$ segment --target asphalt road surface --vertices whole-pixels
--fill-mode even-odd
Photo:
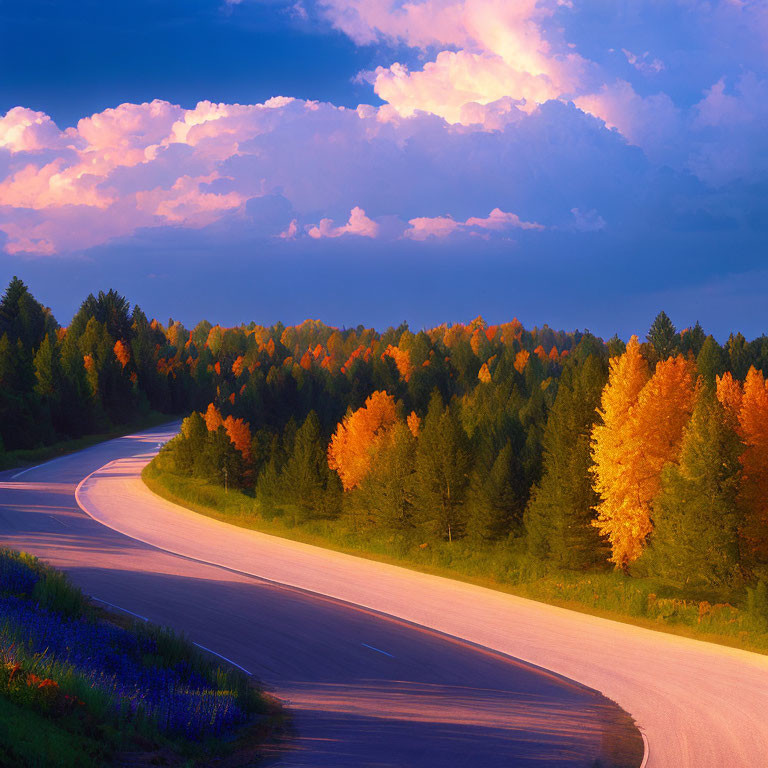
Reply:
[[[294,718],[296,737],[280,748],[275,760],[286,766],[594,766],[596,760],[638,765],[642,756],[639,739],[614,701],[632,715],[647,737],[647,766],[735,768],[768,765],[768,658],[572,612],[478,587],[236,528],[184,510],[153,495],[140,481],[139,471],[173,430],[158,429],[106,443],[27,471],[0,473],[0,543],[33,553],[66,570],[87,594],[186,632],[192,639],[252,672],[287,703]]]

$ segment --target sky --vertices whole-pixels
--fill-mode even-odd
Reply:
[[[613,335],[643,334],[660,308],[681,328],[700,322],[721,340],[733,329],[755,337],[766,329],[768,200],[768,6],[766,0],[128,0],[0,0],[0,281],[18,273],[65,324],[87,292],[113,287],[160,320],[292,323],[311,317],[339,326],[411,324],[415,328],[482,317]]]

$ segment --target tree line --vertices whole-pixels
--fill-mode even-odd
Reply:
[[[312,320],[296,326],[250,324],[226,329],[203,320],[193,328],[152,320],[114,291],[88,296],[66,329],[14,277],[0,302],[0,435],[6,450],[40,445],[124,423],[149,410],[191,414],[165,452],[177,473],[252,493],[257,513],[293,521],[334,520],[359,530],[380,530],[421,544],[439,540],[524,547],[536,561],[567,569],[614,568],[710,585],[737,585],[765,577],[768,555],[768,336],[750,340],[733,333],[722,346],[698,324],[679,333],[664,312],[657,317],[644,340],[600,339],[589,333],[525,327],[517,321],[491,326],[481,320],[413,332],[405,325],[380,332],[367,328],[336,329]]]

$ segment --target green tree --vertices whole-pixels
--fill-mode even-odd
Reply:
[[[19,341],[32,354],[42,341],[48,330],[55,330],[56,325],[49,313],[35,300],[24,283],[18,277],[14,277],[10,282],[0,302],[0,336],[7,334],[12,343]]]
[[[353,512],[367,516],[373,525],[390,530],[402,531],[413,527],[414,501],[415,490],[414,483],[416,439],[404,423],[398,422],[391,430],[378,450],[371,469],[357,489],[350,494]]]
[[[294,523],[311,519],[333,517],[337,515],[340,498],[340,487],[336,473],[329,470],[324,443],[321,437],[319,419],[313,410],[296,432],[289,455],[280,476],[282,494],[287,508],[292,512]]]
[[[507,442],[499,452],[483,451],[477,458],[470,479],[466,505],[467,533],[470,537],[480,541],[491,541],[500,539],[519,527],[525,502],[519,491],[522,471],[511,442]]]
[[[204,454],[208,437],[208,431],[202,415],[194,410],[189,416],[183,420],[180,433],[174,440],[172,444],[174,465],[175,470],[181,474],[190,475],[204,474],[197,466],[200,461],[200,457]]]
[[[726,361],[724,353],[717,341],[711,335],[706,337],[697,356],[696,360],[698,372],[708,386],[714,386],[715,382],[717,376],[722,375],[726,368]]]
[[[715,586],[732,585],[738,577],[740,512],[737,500],[740,478],[739,456],[742,449],[739,439],[727,423],[725,415],[711,388],[705,387],[700,390],[691,420],[685,432],[679,464],[670,463],[664,468],[660,493],[653,505],[654,531],[646,558],[651,571],[676,583],[695,583]]]
[[[662,310],[657,316],[651,326],[647,335],[647,339],[654,349],[657,356],[657,361],[665,360],[675,352],[679,345],[680,341],[680,337],[670,319]]]
[[[470,452],[467,436],[454,412],[449,408],[443,409],[442,399],[438,393],[433,393],[416,450],[416,496],[420,524],[426,531],[451,541],[463,534],[465,527],[465,492],[471,467]]]
[[[581,569],[604,563],[609,555],[607,546],[592,523],[595,518],[594,508],[598,502],[589,471],[591,465],[590,434],[596,419],[601,393],[607,379],[606,360],[590,354],[582,365],[569,365],[563,373],[555,403],[549,414],[543,439],[544,467],[541,481],[535,486],[525,516],[528,549],[535,557],[550,560],[555,566],[572,569]]]

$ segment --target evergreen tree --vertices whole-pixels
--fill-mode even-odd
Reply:
[[[362,482],[352,501],[354,516],[361,514],[368,517],[373,525],[390,530],[405,530],[413,527],[414,502],[415,498],[414,473],[416,439],[407,426],[400,422],[389,430],[377,453],[376,460],[369,473]]]
[[[544,472],[541,480],[534,490],[525,516],[528,550],[537,557],[550,560],[555,566],[571,569],[580,569],[605,563],[609,553],[607,545],[594,525],[599,498],[592,486],[590,444],[591,431],[598,419],[597,409],[607,377],[606,361],[595,355],[589,355],[582,365],[567,367],[563,374],[554,406],[550,412],[544,437]]]
[[[32,354],[42,341],[48,329],[55,330],[55,322],[49,316],[41,305],[33,298],[26,285],[18,277],[14,277],[9,284],[0,302],[0,336],[7,334],[12,344],[18,341]]]
[[[338,512],[340,484],[335,474],[328,467],[325,446],[321,436],[319,421],[313,410],[297,431],[289,454],[280,476],[281,488],[285,503],[292,513],[295,522],[335,516]]]
[[[220,426],[214,431],[207,432],[203,453],[195,463],[195,473],[208,480],[226,488],[237,485],[237,480],[242,476],[242,457],[230,440],[224,427]]]
[[[670,463],[664,468],[661,490],[653,505],[654,531],[646,561],[653,572],[676,583],[701,583],[714,586],[732,585],[738,576],[740,511],[737,500],[740,480],[739,454],[742,448],[738,437],[728,425],[723,409],[710,388],[701,388],[695,408],[685,434],[679,463]]]
[[[665,360],[672,355],[678,347],[680,341],[680,337],[670,319],[662,310],[657,316],[651,326],[647,335],[647,339],[654,349],[657,357],[657,361],[661,361]]]
[[[176,438],[173,447],[173,456],[176,471],[184,475],[203,474],[196,466],[205,450],[208,435],[208,431],[204,420],[199,412],[193,411],[182,423],[180,435]]]
[[[712,335],[706,337],[696,358],[698,372],[707,386],[713,386],[717,377],[723,374],[726,368],[726,362],[724,352]]]
[[[497,454],[487,451],[479,455],[471,474],[466,506],[467,534],[474,539],[481,541],[490,541],[500,539],[517,529],[521,523],[524,500],[519,493],[522,471],[511,443],[509,440]]]
[[[699,354],[704,343],[707,338],[698,320],[693,327],[683,332],[680,339],[680,351],[686,355],[690,353],[696,358]]]
[[[450,408],[444,409],[439,393],[433,393],[419,439],[416,454],[416,494],[420,523],[425,530],[451,541],[464,533],[465,524],[464,497],[471,465],[468,441],[459,421]]]

